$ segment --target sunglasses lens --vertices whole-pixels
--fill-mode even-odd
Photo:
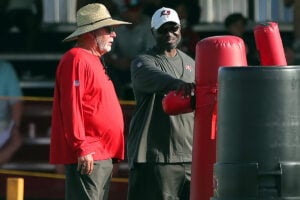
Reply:
[[[110,33],[114,31],[114,27],[109,27],[109,31]]]
[[[166,34],[170,32],[175,33],[173,32],[179,31],[177,30],[181,27],[179,26],[175,25],[177,26],[172,26],[162,27],[157,30],[158,33],[161,34]]]
[[[107,32],[110,33],[114,32],[114,27],[110,26],[106,27],[104,27]]]

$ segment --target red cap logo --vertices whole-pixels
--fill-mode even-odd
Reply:
[[[169,10],[163,10],[160,15],[161,18],[163,15],[167,15],[167,16],[171,14],[171,11]]]

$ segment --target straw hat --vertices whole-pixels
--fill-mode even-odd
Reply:
[[[102,4],[96,3],[92,3],[94,4],[89,4],[81,8],[77,11],[77,17],[76,15],[77,23],[77,27],[75,31],[70,35],[63,40],[65,43],[65,41],[69,41],[76,40],[78,36],[83,34],[103,27],[110,26],[125,24],[131,24],[131,23],[123,21],[112,19],[112,18],[109,12],[106,7]]]

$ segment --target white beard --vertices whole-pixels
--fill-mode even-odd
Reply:
[[[111,51],[111,46],[107,44],[100,40],[96,39],[96,41],[98,48],[101,53],[106,53],[110,51]]]

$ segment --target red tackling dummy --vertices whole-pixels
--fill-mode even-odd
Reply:
[[[260,62],[262,66],[284,66],[288,65],[286,60],[283,46],[279,30],[277,23],[273,22],[268,22],[256,26],[254,29],[254,33],[257,49],[259,53],[260,58]]]
[[[191,196],[190,200],[209,200],[213,195],[213,166],[216,161],[216,140],[217,102],[217,87],[218,71],[220,67],[239,66],[247,66],[245,44],[241,38],[234,36],[212,36],[199,41],[196,47],[196,69],[195,77],[196,79],[196,98],[195,121],[192,169],[191,192]]]

